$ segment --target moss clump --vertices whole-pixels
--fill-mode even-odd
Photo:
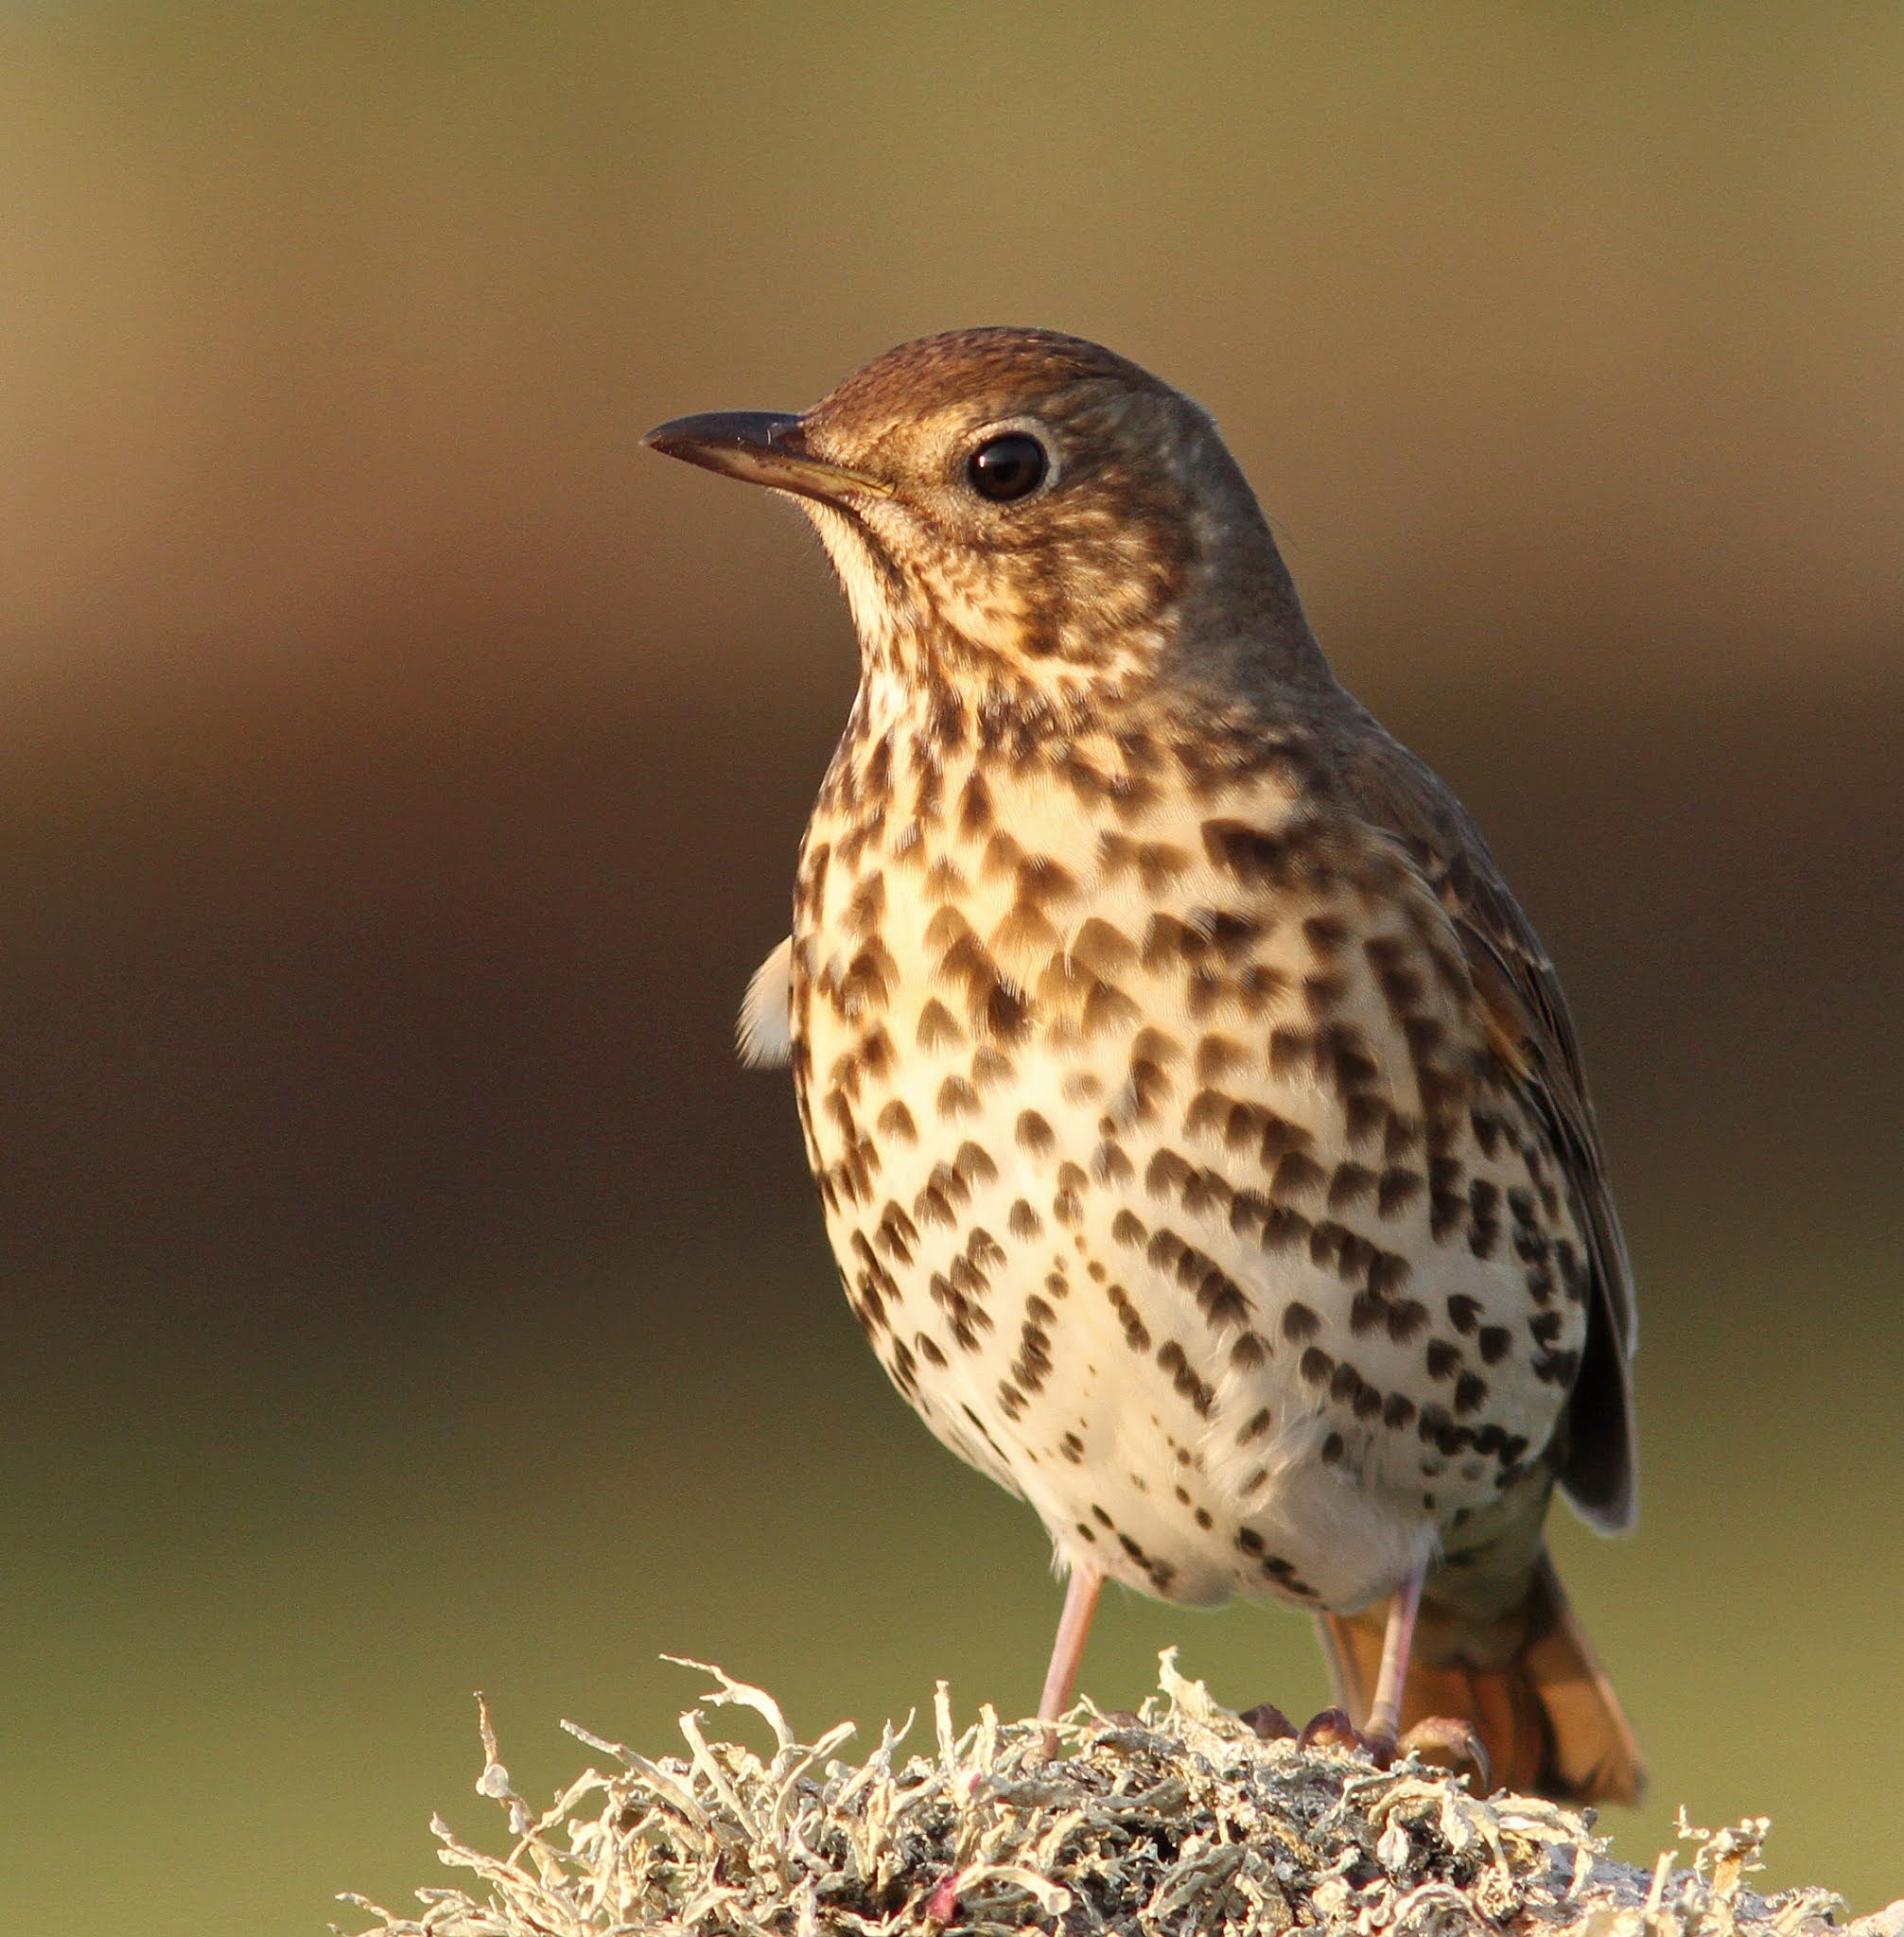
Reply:
[[[1820,1890],[1761,1899],[1743,1889],[1767,1826],[1758,1820],[1699,1840],[1691,1867],[1643,1872],[1611,1861],[1587,1815],[1511,1793],[1477,1800],[1457,1780],[1416,1763],[1380,1771],[1359,1754],[1265,1740],[1179,1673],[1166,1652],[1159,1690],[1138,1716],[1106,1716],[1085,1703],[1060,1726],[1061,1754],[1047,1761],[1040,1725],[1001,1722],[988,1707],[961,1734],[941,1684],[931,1753],[900,1757],[907,1728],[887,1728],[865,1762],[843,1759],[850,1723],[800,1744],[769,1696],[705,1667],[718,1684],[704,1700],[752,1708],[773,1732],[772,1755],[706,1736],[699,1709],[681,1718],[688,1754],[655,1760],[567,1725],[609,1766],[586,1771],[539,1813],[514,1790],[483,1710],[485,1766],[477,1789],[508,1811],[511,1846],[499,1857],[465,1845],[438,1819],[443,1861],[472,1876],[465,1887],[420,1891],[421,1915],[403,1917],[352,1895],[378,1937],[600,1937],[636,1931],[714,1937],[805,1937],[805,1933],[1042,1929],[1074,1937],[1112,1930],[1180,1937],[1278,1937],[1287,1929],[1446,1937],[1470,1931],[1581,1932],[1583,1937],[1726,1937],[1760,1929],[1792,1937],[1826,1928],[1838,1899]]]

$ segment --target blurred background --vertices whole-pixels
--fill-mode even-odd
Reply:
[[[663,1754],[703,1681],[656,1659],[687,1652],[774,1688],[801,1730],[903,1714],[948,1676],[959,1712],[1032,1703],[1058,1600],[1030,1516],[940,1451],[883,1382],[837,1294],[782,1077],[735,1068],[730,1019],[748,972],[784,931],[796,837],[854,683],[846,613],[794,511],[637,451],[648,424],[703,408],[798,408],[892,341],[957,323],[1037,321],[1107,340],[1207,403],[1264,496],[1337,670],[1466,796],[1565,971],[1643,1284],[1643,1525],[1616,1545],[1562,1527],[1563,1564],[1651,1750],[1652,1802],[1612,1826],[1643,1863],[1683,1802],[1698,1823],[1771,1813],[1774,1883],[1830,1882],[1866,1910],[1904,1890],[1895,1841],[1904,1320],[1898,1291],[1904,900],[1904,12],[1885,5],[1039,8],[276,5],[10,7],[0,26],[0,1788],[9,1916],[21,1929],[315,1932],[349,1887],[395,1905],[438,1880],[428,1812],[492,1841],[469,1691],[487,1688],[517,1782],[549,1793],[587,1759],[558,1717]],[[1271,1609],[1196,1615],[1123,1598],[1103,1618],[1085,1683],[1106,1706],[1135,1702],[1167,1643],[1229,1702],[1319,1706],[1324,1681],[1305,1622]]]

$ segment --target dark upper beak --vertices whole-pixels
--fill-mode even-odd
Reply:
[[[673,419],[646,432],[640,443],[658,451],[729,477],[831,503],[856,496],[890,497],[892,489],[883,482],[814,456],[805,442],[803,419],[796,415],[767,412],[716,412]]]

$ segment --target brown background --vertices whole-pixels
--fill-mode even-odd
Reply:
[[[1643,1287],[1644,1521],[1623,1545],[1561,1535],[1571,1579],[1652,1752],[1654,1802],[1616,1834],[1644,1862],[1682,1800],[1697,1821],[1772,1812],[1776,1881],[1821,1876],[1873,1904],[1904,1890],[1893,1853],[1904,1332],[1897,1289],[1904,619],[1904,18],[1892,7],[993,9],[385,7],[23,9],[0,28],[0,1226],[8,1327],[0,1378],[0,1788],[10,1916],[67,1931],[322,1928],[330,1890],[434,1883],[428,1809],[489,1836],[466,1691],[489,1687],[518,1780],[547,1789],[577,1766],[558,1714],[656,1751],[699,1684],[655,1656],[696,1653],[775,1688],[803,1729],[903,1712],[948,1675],[960,1710],[1031,1701],[1057,1597],[1029,1516],[936,1450],[880,1378],[836,1296],[781,1079],[734,1068],[728,1031],[744,976],[782,932],[797,829],[852,687],[846,616],[793,513],[638,453],[648,423],[698,408],[799,407],[892,340],[961,323],[1038,321],[1107,340],[1207,402],[1260,488],[1337,669],[1465,794],[1563,966],[1581,1025]],[[1243,1608],[1212,1618],[1127,1600],[1109,1610],[1085,1681],[1108,1705],[1134,1701],[1167,1643],[1226,1700],[1317,1703],[1322,1680],[1301,1622]]]

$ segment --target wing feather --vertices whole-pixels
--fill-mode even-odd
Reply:
[[[1394,842],[1444,907],[1461,942],[1495,1048],[1549,1132],[1586,1237],[1592,1286],[1587,1344],[1568,1408],[1561,1485],[1585,1519],[1607,1531],[1632,1525],[1635,1504],[1630,1363],[1637,1336],[1636,1304],[1630,1263],[1610,1189],[1572,1021],[1554,968],[1469,816],[1432,771],[1365,714],[1337,754],[1336,768],[1357,815]]]

